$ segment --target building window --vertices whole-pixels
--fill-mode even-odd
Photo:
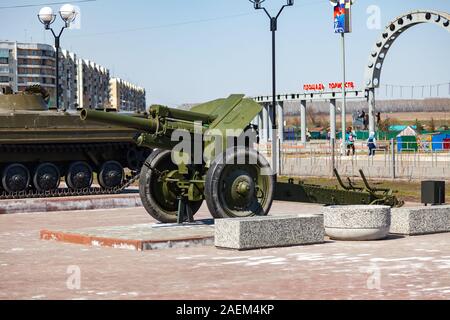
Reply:
[[[0,49],[0,58],[9,58],[10,53],[9,49]]]

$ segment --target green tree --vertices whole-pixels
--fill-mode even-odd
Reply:
[[[436,124],[434,118],[432,117],[429,123],[429,130],[432,132],[436,131]]]
[[[391,125],[389,117],[385,119],[380,121],[378,125],[379,131],[384,132],[389,132],[389,129]]]
[[[423,129],[423,124],[417,119],[416,118],[414,125],[416,126],[416,130],[420,135],[423,132],[424,128]]]

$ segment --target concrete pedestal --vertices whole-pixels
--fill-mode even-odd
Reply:
[[[183,248],[197,246],[212,245],[214,241],[214,226],[210,220],[204,220],[189,224],[180,225],[174,224],[144,224],[117,226],[102,227],[55,231],[45,230],[41,230],[40,237],[43,240],[51,240],[75,244],[100,247],[107,247],[139,251],[160,249],[177,248]]]

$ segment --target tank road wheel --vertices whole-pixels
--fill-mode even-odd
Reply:
[[[80,189],[87,188],[91,186],[93,181],[93,171],[91,167],[88,163],[84,162],[73,162],[70,166],[67,172],[65,180],[67,185],[70,189]]]
[[[241,147],[237,147],[229,150],[222,156],[213,161],[208,171],[205,186],[205,194],[206,200],[209,210],[214,218],[230,218],[239,217],[262,216],[267,215],[272,205],[274,194],[274,178],[271,172],[270,166],[265,158],[254,150]],[[238,159],[246,159],[238,163]]]
[[[107,161],[102,165],[100,170],[98,174],[98,181],[100,185],[103,189],[111,189],[118,186],[123,182],[124,174],[124,170],[122,166],[119,162],[115,161]]]
[[[140,195],[143,205],[149,214],[158,221],[165,223],[173,223],[177,222],[178,201],[177,196],[179,193],[175,182],[164,181],[166,177],[175,177],[177,170],[177,166],[171,161],[171,152],[167,150],[156,150],[148,157],[141,171],[140,180]],[[199,210],[203,201],[189,202],[193,215]]]
[[[36,190],[41,191],[48,191],[57,189],[59,187],[61,175],[59,170],[54,164],[50,163],[43,163],[38,166],[35,171],[33,177],[33,184]]]
[[[19,192],[24,191],[28,188],[30,181],[30,173],[28,169],[24,165],[15,163],[17,164],[12,164],[6,167],[3,171],[2,178],[1,180],[3,189],[8,192]]]

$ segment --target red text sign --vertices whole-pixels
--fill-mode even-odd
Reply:
[[[303,85],[304,92],[305,91],[324,91],[325,89],[325,85],[321,83],[317,83],[319,84],[307,84]],[[329,83],[327,88],[331,90],[342,89],[342,82],[331,82],[333,83]],[[346,89],[355,89],[355,85],[354,82],[346,82]]]

